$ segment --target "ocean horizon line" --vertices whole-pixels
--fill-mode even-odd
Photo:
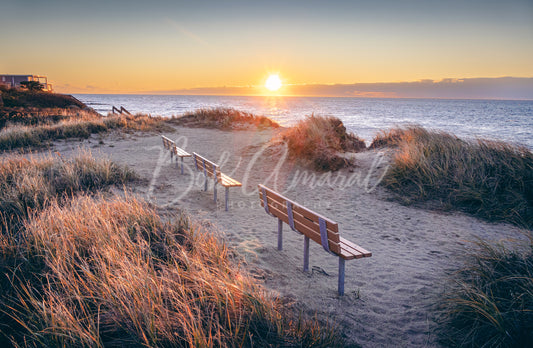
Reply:
[[[311,95],[242,95],[234,94],[236,95],[224,94],[188,94],[158,93],[142,92],[104,93],[106,92],[92,93],[87,92],[81,93],[76,93],[64,92],[61,94],[78,95],[95,95],[118,96],[163,96],[192,97],[241,97],[248,98],[246,97],[259,98],[320,98],[343,99],[365,99],[388,100],[438,100],[445,101],[443,100],[474,101],[533,101],[533,97],[520,99],[494,98],[481,98],[439,97],[374,97],[352,96],[331,96],[327,95],[323,96]]]

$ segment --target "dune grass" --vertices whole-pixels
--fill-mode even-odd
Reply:
[[[374,147],[390,145],[399,147],[382,184],[399,194],[406,203],[428,202],[436,203],[438,208],[456,209],[470,213],[490,221],[505,221],[529,228],[533,228],[533,153],[526,148],[502,142],[485,140],[465,141],[445,132],[429,131],[418,126],[402,129],[395,129],[377,136],[372,143]]]
[[[347,133],[346,129],[341,120],[335,117],[311,115],[300,121],[295,125],[284,130],[280,135],[280,139],[288,144],[289,155],[309,163],[317,170],[326,171],[330,170],[333,171],[352,165],[347,159],[338,155],[339,152],[344,152],[348,151],[355,152],[360,151],[366,148],[365,142],[351,133]]]
[[[173,223],[164,222],[149,205],[130,197],[105,200],[100,197],[81,196],[63,205],[53,203],[40,214],[34,214],[26,223],[23,235],[2,234],[2,273],[8,276],[2,279],[0,343],[24,346],[71,347],[110,347],[114,346],[145,347],[324,347],[343,346],[344,342],[333,330],[321,327],[314,321],[294,320],[282,310],[280,303],[266,295],[261,288],[232,261],[232,254],[220,239],[183,215],[178,215]]]
[[[492,244],[482,241],[477,242],[478,250],[470,258],[466,266],[455,275],[450,288],[445,295],[441,305],[440,328],[439,332],[442,343],[448,346],[473,347],[529,347],[533,345],[533,236],[530,235],[529,246],[514,251],[501,244]]]
[[[39,211],[46,205],[48,201],[53,200],[58,196],[71,195],[78,192],[99,190],[113,184],[122,185],[129,181],[136,179],[136,175],[130,170],[120,166],[105,158],[95,159],[89,150],[80,149],[73,157],[65,159],[58,155],[49,154],[40,158],[28,158],[12,155],[3,157],[0,161],[0,232],[11,230],[17,231],[20,227],[22,221],[27,218],[31,211]]]
[[[128,115],[117,115],[104,117],[91,113],[80,111],[74,113],[62,111],[58,115],[43,113],[44,112],[29,115],[26,122],[33,125],[23,125],[17,124],[6,127],[0,130],[0,150],[9,150],[40,147],[46,146],[56,140],[75,138],[80,138],[85,139],[89,137],[93,134],[106,132],[115,129],[119,129],[123,131],[155,131],[159,132],[168,130],[163,118],[140,114],[132,116]],[[60,120],[56,122],[49,120]]]
[[[57,123],[63,120],[73,119],[78,120],[94,120],[100,116],[94,111],[69,108],[52,108],[18,107],[16,108],[0,108],[0,129],[12,125],[23,125],[28,126],[33,125],[52,124]]]
[[[251,126],[261,128],[266,128],[270,127],[274,128],[278,128],[279,124],[264,116],[259,116],[232,108],[227,108],[219,107],[217,108],[205,108],[186,113],[184,115],[177,117],[173,117],[170,122],[179,125],[191,127],[200,127],[224,129],[244,129]]]

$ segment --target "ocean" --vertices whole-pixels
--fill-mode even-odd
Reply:
[[[153,115],[168,116],[178,115],[201,108],[228,107],[269,117],[284,126],[289,126],[308,115],[331,115],[340,118],[348,129],[369,143],[379,131],[398,126],[418,125],[431,129],[447,131],[464,138],[485,138],[505,141],[525,145],[533,150],[533,101],[491,100],[400,99],[359,98],[307,97],[262,97],[240,96],[202,96],[78,94],[74,96],[99,112],[105,115],[111,111],[112,106],[122,106],[132,113],[144,113]]]

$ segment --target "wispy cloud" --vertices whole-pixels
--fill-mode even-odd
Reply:
[[[298,84],[286,85],[280,91],[280,95],[295,96],[359,97],[390,98],[433,98],[456,99],[504,99],[533,100],[533,78],[502,77],[500,78],[479,78],[445,79],[439,81],[429,80],[424,80],[408,82],[378,83],[332,84]],[[181,94],[186,95],[261,95],[266,92],[261,86],[233,87],[223,86],[225,87],[213,87],[158,91],[153,91],[149,93]]]
[[[209,43],[199,36],[195,34],[181,25],[177,22],[176,21],[169,18],[165,18],[166,22],[171,26],[174,28],[183,35],[192,40],[203,45],[208,46],[209,46]]]
[[[120,93],[120,90],[114,90],[100,87],[92,85],[87,85],[83,86],[66,83],[67,84],[53,84],[54,91],[60,93],[66,93],[77,94],[75,93],[85,94],[83,93],[90,94],[107,93],[111,94],[116,93]]]

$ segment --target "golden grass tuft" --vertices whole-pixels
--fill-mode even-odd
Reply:
[[[334,171],[352,165],[348,160],[338,155],[339,152],[343,152],[350,151],[355,152],[360,151],[366,148],[365,142],[351,133],[347,133],[346,129],[341,120],[335,117],[311,115],[300,121],[295,125],[283,131],[280,135],[280,139],[287,143],[290,156],[312,163],[315,169],[325,171],[330,170]]]
[[[200,109],[190,112],[178,117],[174,117],[169,121],[175,124],[191,127],[200,127],[226,129],[245,129],[250,127],[265,128],[278,128],[279,124],[264,116],[259,116],[232,108],[225,108],[220,107],[216,108],[206,108]]]
[[[473,347],[530,347],[533,341],[533,235],[528,242],[513,251],[501,244],[492,244],[482,241],[477,241],[478,250],[470,256],[465,267],[455,274],[452,280],[452,285],[446,292],[440,305],[440,327],[439,332],[442,343],[448,346]]]
[[[479,139],[475,141],[465,141],[445,132],[429,131],[418,126],[404,129],[396,129],[378,136],[373,142],[377,144],[391,144],[398,147],[392,164],[383,181],[384,185],[400,195],[405,203],[412,203],[429,201],[441,208],[458,209],[491,221],[506,221],[529,228],[533,227],[533,153],[527,148],[502,142]]]
[[[344,345],[342,341],[332,330],[317,327],[316,322],[292,321],[282,313],[280,303],[272,299],[234,262],[226,245],[199,224],[193,223],[184,215],[178,215],[173,223],[165,223],[149,205],[130,197],[107,200],[82,196],[62,205],[53,203],[41,213],[32,215],[25,225],[23,237],[17,239],[5,233],[0,244],[4,258],[2,273],[9,274],[8,282],[4,279],[3,292],[0,296],[3,315],[0,333],[4,343],[27,346],[78,347],[122,346],[177,347],[246,347],[259,346],[282,347],[327,347]]]

